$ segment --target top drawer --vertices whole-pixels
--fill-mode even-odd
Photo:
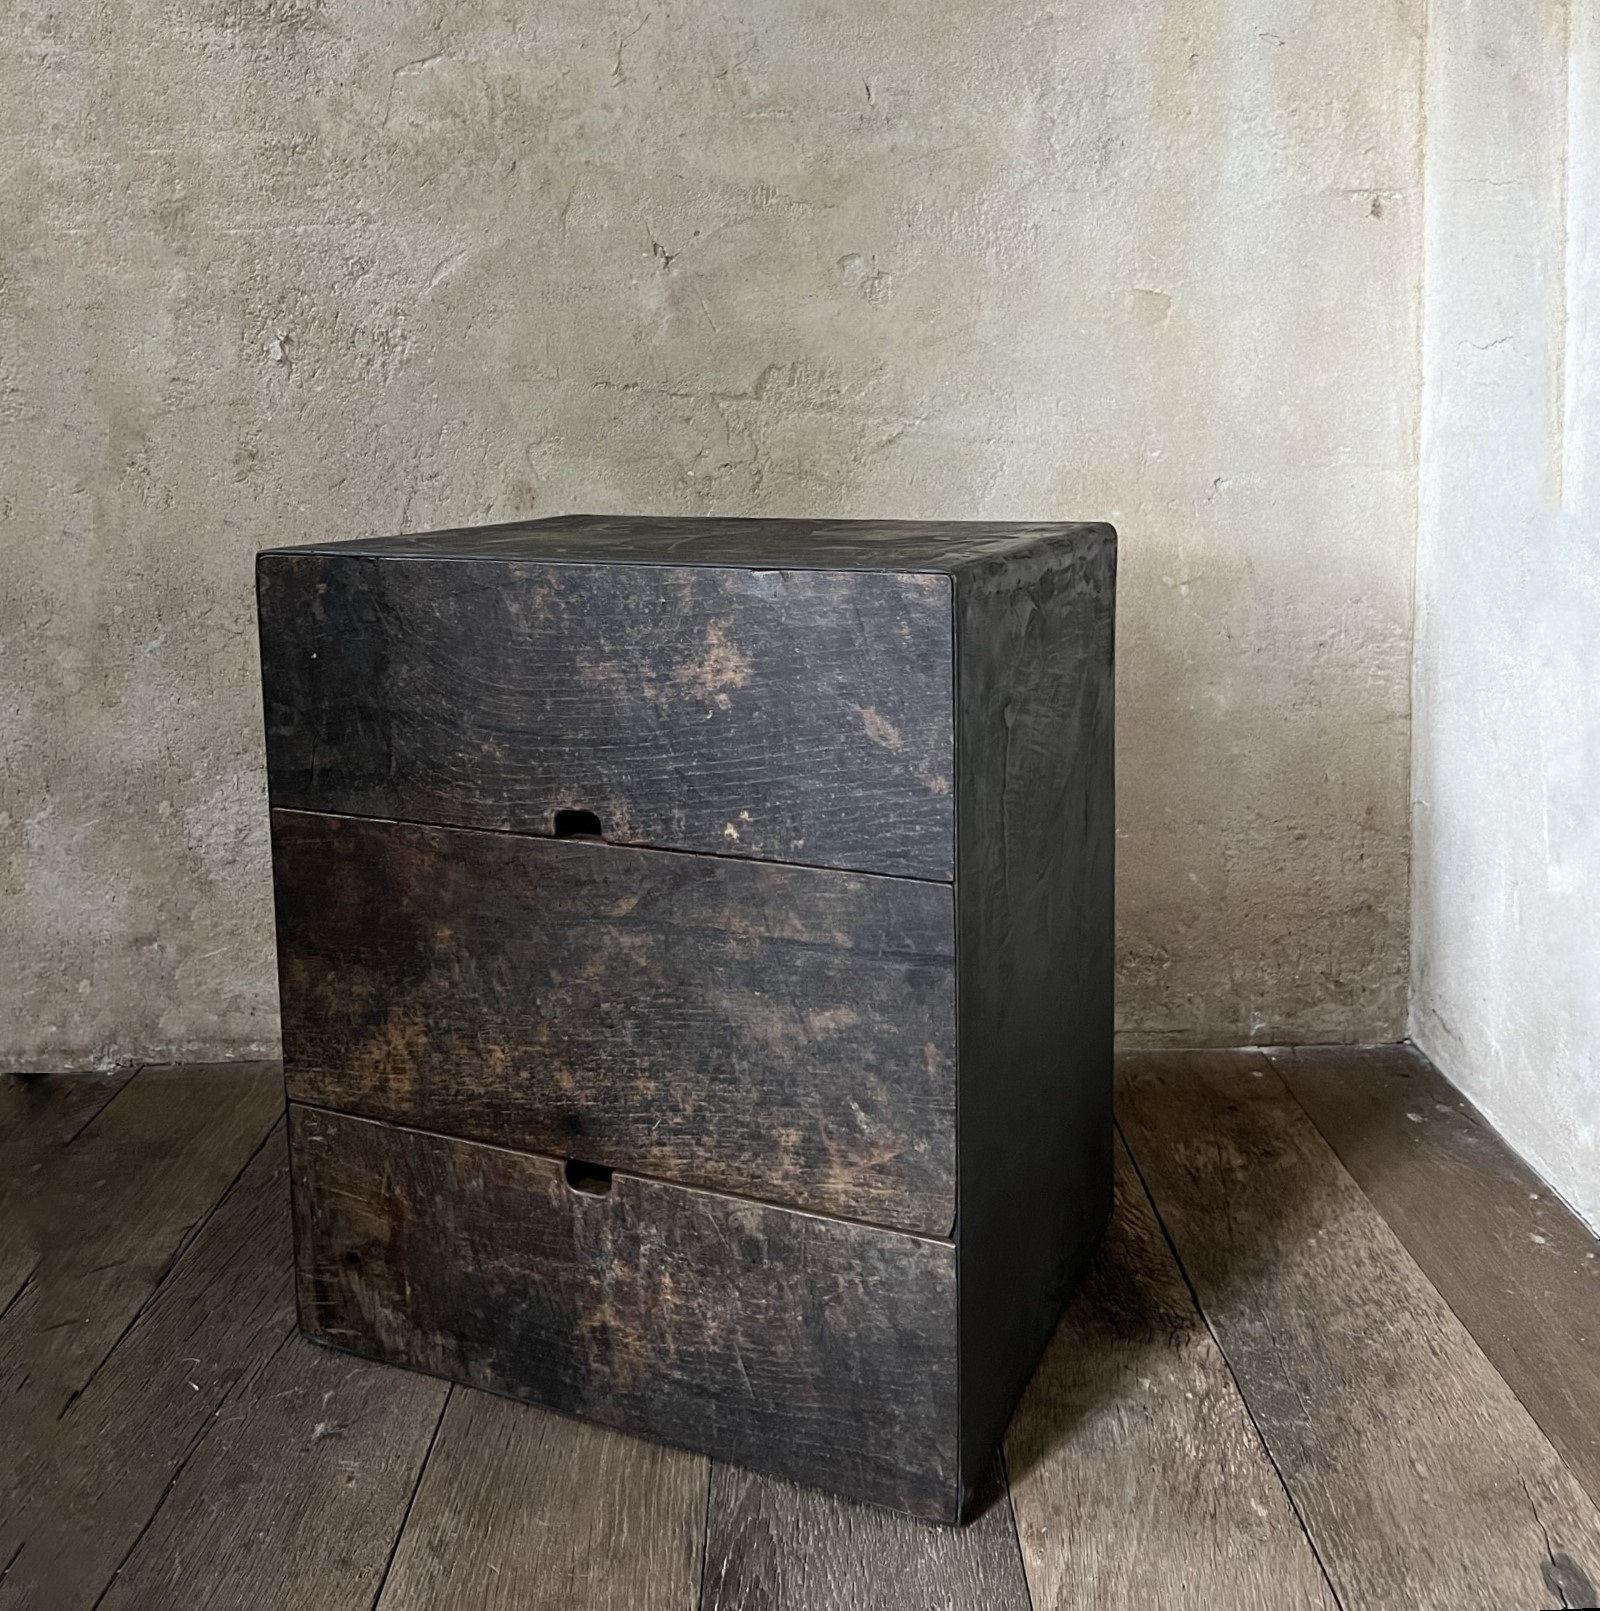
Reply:
[[[560,811],[592,812],[611,841],[947,881],[954,875],[952,589],[949,575],[878,570],[766,570],[697,565],[584,563],[280,550],[259,557],[258,586],[269,779],[274,806],[480,828],[551,834]]]

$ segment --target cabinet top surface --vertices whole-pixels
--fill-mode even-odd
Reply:
[[[1111,527],[1093,523],[989,523],[950,521],[897,521],[563,515],[544,519],[398,536],[272,548],[265,554],[407,559],[528,560],[595,564],[701,566],[769,569],[866,570],[950,573],[985,562],[1017,560],[1041,548],[1070,548],[1083,541],[1110,538]]]

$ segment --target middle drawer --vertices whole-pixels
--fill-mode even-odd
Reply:
[[[953,888],[949,884],[565,840],[277,810],[272,813],[285,1069],[291,1100],[943,1238],[955,1217],[955,997]]]

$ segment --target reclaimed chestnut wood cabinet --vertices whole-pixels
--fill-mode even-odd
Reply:
[[[263,552],[257,578],[300,1320],[314,1338],[947,1523],[965,1517],[1014,1405],[1110,1212],[1115,535],[1108,526],[562,517],[528,523]]]

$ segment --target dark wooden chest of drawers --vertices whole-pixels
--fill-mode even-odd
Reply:
[[[318,1339],[942,1521],[965,1516],[1014,1404],[1110,1211],[1112,992],[1112,658],[1115,540],[1109,526],[562,518],[525,524],[264,552],[257,570],[301,1325]]]

